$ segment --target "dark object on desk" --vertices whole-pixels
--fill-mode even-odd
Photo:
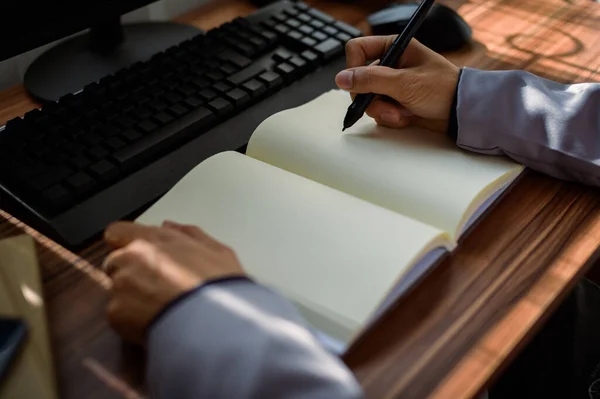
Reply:
[[[437,52],[455,51],[461,49],[471,41],[472,35],[472,31],[470,27],[458,13],[452,9],[439,3],[432,7],[420,28],[416,33],[415,38],[428,47]],[[374,35],[388,35],[401,33],[420,3],[406,3],[404,4],[396,4],[375,13],[369,16],[368,20]]]
[[[240,18],[155,55],[151,60],[131,66],[86,87],[81,93],[65,95],[61,100],[8,122],[4,131],[0,131],[0,203],[5,210],[71,249],[76,249],[95,238],[113,221],[137,216],[139,212],[166,192],[196,165],[216,153],[228,150],[243,150],[255,128],[268,117],[281,110],[300,105],[335,87],[335,74],[345,67],[344,46],[348,40],[362,32],[300,2],[283,1],[271,5],[246,18]]]
[[[410,43],[414,36],[426,17],[429,11],[434,4],[435,0],[423,0],[416,9],[403,30],[395,39],[381,60],[380,65],[386,67],[396,68],[400,58]],[[377,95],[373,93],[358,94],[348,109],[343,124],[343,131],[352,126],[363,116],[370,104]]]
[[[86,32],[55,46],[38,57],[27,70],[24,80],[24,85],[29,94],[37,100],[43,102],[57,100],[66,93],[79,91],[87,84],[113,73],[138,61],[145,61],[155,54],[198,34],[199,30],[191,26],[167,22],[156,22],[122,25],[120,19],[121,15],[151,3],[157,0],[84,0],[64,2],[45,2],[38,0],[0,1],[0,15],[11,21],[0,26],[0,61],[89,28]]]
[[[9,368],[14,361],[26,339],[27,335],[27,326],[23,321],[16,319],[0,318],[0,385],[8,373]]]

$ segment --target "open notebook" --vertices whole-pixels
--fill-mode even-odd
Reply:
[[[235,152],[220,153],[202,162],[137,220],[142,223],[159,225],[166,219],[197,225],[235,250],[246,271],[256,280],[277,290],[293,302],[331,350],[342,351],[388,306],[430,269],[443,254],[454,249],[462,234],[522,170],[522,166],[501,157],[483,156],[461,151],[445,135],[416,128],[397,130],[380,127],[366,115],[356,125],[342,133],[342,121],[351,100],[347,93],[335,90],[326,93],[306,104],[274,115],[263,122],[253,134],[245,155]]]

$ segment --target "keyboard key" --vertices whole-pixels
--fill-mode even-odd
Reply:
[[[173,121],[174,119],[172,116],[165,112],[161,112],[153,116],[153,120],[158,126],[162,126],[167,124]]]
[[[175,104],[168,109],[168,112],[176,118],[180,117],[188,113],[189,112],[188,108],[187,108],[180,104]]]
[[[250,98],[249,94],[244,91],[240,89],[233,89],[226,94],[226,97],[231,101],[237,106],[239,106],[243,105],[248,102]]]
[[[289,17],[282,12],[281,12],[272,16],[272,19],[276,21],[283,22],[287,20],[288,18]]]
[[[41,191],[53,185],[58,183],[69,176],[73,171],[67,167],[63,165],[64,166],[56,166],[46,170],[45,172],[28,181],[26,186],[31,190],[37,192]]]
[[[139,130],[143,133],[146,134],[150,133],[155,130],[159,127],[154,123],[148,120],[145,120],[138,125],[137,128]]]
[[[222,61],[226,62],[230,62],[234,64],[240,68],[244,68],[252,64],[252,60],[242,55],[231,50],[227,50],[218,56]]]
[[[327,60],[339,53],[343,50],[343,46],[338,40],[334,39],[329,39],[316,46],[313,50],[322,57]]]
[[[14,173],[14,178],[18,181],[22,181],[30,179],[44,172],[47,169],[41,164],[35,163],[31,164],[31,163],[27,165],[18,169]]]
[[[262,53],[263,52],[269,48],[269,43],[257,36],[251,36],[248,40],[252,45],[256,47],[258,51]]]
[[[245,43],[238,42],[234,48],[242,54],[248,57],[253,57],[257,54],[257,50],[256,48]]]
[[[312,17],[307,14],[303,13],[298,15],[297,14],[296,18],[305,24],[310,23],[313,19]]]
[[[73,169],[77,170],[81,170],[87,168],[92,162],[90,159],[82,154],[77,154],[70,158],[68,163]]]
[[[81,138],[83,142],[90,146],[94,146],[102,141],[103,137],[98,134],[92,133],[86,133]]]
[[[294,53],[292,53],[286,49],[282,48],[280,48],[273,53],[272,59],[277,62],[281,62],[286,61],[292,57]]]
[[[124,141],[117,137],[111,137],[111,138],[105,141],[105,146],[111,150],[117,150],[121,148],[126,146],[126,144]]]
[[[362,32],[358,29],[343,22],[339,21],[338,21],[333,24],[333,26],[334,26],[351,37],[358,37],[362,35]]]
[[[300,54],[309,64],[313,64],[317,62],[318,60],[318,55],[315,53],[309,50],[305,50]]]
[[[159,100],[154,100],[156,101],[151,102],[148,106],[150,110],[156,113],[160,112],[164,110],[169,106],[163,102]]]
[[[96,181],[85,172],[79,172],[66,179],[65,183],[66,183],[77,196],[84,196],[94,191],[94,190],[97,185]]]
[[[209,107],[219,115],[224,114],[228,112],[233,110],[234,108],[233,104],[226,100],[226,99],[219,97],[208,104]]]
[[[132,171],[143,165],[146,160],[150,160],[158,153],[168,148],[170,145],[186,138],[190,135],[209,126],[215,119],[214,113],[205,108],[201,107],[176,121],[177,129],[163,128],[141,138],[137,141],[115,153],[112,158],[123,171]]]
[[[299,12],[298,10],[294,8],[289,8],[291,9],[287,9],[283,12],[289,16],[293,17],[299,14]]]
[[[42,192],[41,196],[45,207],[50,209],[55,212],[63,209],[71,205],[73,201],[73,197],[62,185],[56,184]]]
[[[331,23],[335,21],[334,18],[331,17],[315,9],[310,9],[308,12],[309,15],[327,24]]]
[[[237,86],[242,83],[264,72],[264,68],[261,63],[256,63],[231,76],[227,80],[227,82],[234,86]]]
[[[197,108],[203,104],[203,101],[198,98],[194,96],[193,96],[191,97],[190,97],[184,101],[184,104],[192,109],[196,109]]]
[[[253,79],[243,84],[242,88],[248,92],[252,97],[256,97],[262,95],[265,91],[266,93],[267,88],[264,83],[261,82],[255,79]]]
[[[101,181],[107,182],[112,180],[119,176],[119,169],[112,163],[104,159],[92,165],[89,170],[92,176],[97,179]]]
[[[310,23],[310,25],[316,29],[320,29],[324,27],[325,27],[325,23],[319,20],[315,19],[313,19]]]
[[[323,27],[323,31],[329,35],[332,36],[334,36],[339,33],[339,30],[332,26],[328,26],[324,28]]]
[[[213,85],[212,89],[220,93],[225,93],[231,90],[231,86],[228,84],[224,82],[220,82],[214,85]]]
[[[319,42],[321,42],[327,39],[328,37],[325,33],[318,31],[317,31],[312,34],[312,37],[318,41]]]
[[[291,77],[291,76],[296,70],[293,66],[287,63],[283,63],[275,67],[274,70],[278,73],[285,78]]]
[[[131,112],[130,115],[138,121],[141,121],[149,118],[153,115],[152,114],[148,108],[144,107],[140,107]]]
[[[101,135],[105,138],[114,136],[119,134],[120,130],[117,128],[113,126],[109,125],[104,125],[106,126],[103,126],[97,130],[97,133]],[[100,141],[96,141],[96,143],[98,142]],[[90,143],[90,144],[94,145],[91,143]]]
[[[98,145],[97,145],[87,150],[87,152],[89,156],[96,160],[100,160],[105,158],[108,154],[108,152],[105,148]]]
[[[128,129],[123,132],[120,137],[129,143],[133,142],[137,140],[142,137],[142,134],[137,131],[132,129]]]
[[[270,31],[266,30],[261,30],[260,32],[260,36],[266,41],[269,46],[273,46],[277,44],[278,40],[278,36],[274,33]]]
[[[198,77],[191,79],[189,82],[189,84],[198,90],[202,90],[210,86],[212,84],[209,80],[202,77]]]
[[[220,72],[222,72],[225,76],[229,76],[235,73],[238,69],[237,67],[229,63],[222,65],[219,68]]]
[[[116,118],[114,122],[116,126],[118,126],[123,129],[126,129],[131,127],[137,122],[131,118],[127,116],[121,116],[117,118]]]
[[[214,90],[210,89],[206,89],[199,93],[200,97],[204,99],[206,102],[211,101],[217,97],[218,95]]]
[[[261,22],[262,25],[267,28],[272,29],[278,24],[279,24],[279,21],[277,21],[271,18],[271,19],[266,20]]]
[[[186,85],[182,85],[184,86],[180,86],[177,90],[177,93],[181,95],[184,98],[186,98],[196,93],[196,89],[195,91],[192,87]]]
[[[288,33],[288,37],[298,41],[302,40],[302,39],[304,36],[300,32],[296,31],[292,31]]]
[[[301,41],[303,44],[309,47],[312,47],[316,45],[317,43],[317,42],[314,38],[310,37],[304,37]]]
[[[213,82],[217,82],[220,81],[226,77],[222,72],[215,70],[216,71],[212,71],[206,74],[206,77],[213,81]]]
[[[349,35],[345,33],[338,33],[335,37],[339,40],[344,44],[348,42],[348,41],[352,39],[352,36]]]
[[[290,31],[290,27],[286,25],[282,24],[281,24],[274,26],[274,30],[280,34],[284,35]]]
[[[306,25],[302,26],[301,25],[298,29],[300,32],[306,35],[309,35],[313,33],[315,29],[310,26]]]
[[[180,95],[174,92],[170,92],[166,94],[165,94],[163,98],[169,105],[172,105],[177,103],[184,99],[183,98],[181,95]]]
[[[270,89],[274,89],[279,87],[283,85],[283,78],[278,74],[274,72],[265,72],[259,76],[259,79],[263,81],[267,84]]]
[[[307,66],[307,62],[303,59],[297,56],[292,58],[288,61],[288,62],[296,68],[299,69],[305,68]]]

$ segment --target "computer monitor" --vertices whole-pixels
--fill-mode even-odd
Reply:
[[[28,0],[1,0],[0,5],[0,15],[4,18],[0,28],[0,61],[10,58],[41,46],[75,34],[73,38],[64,41],[42,54],[30,65],[25,74],[23,83],[29,94],[40,102],[56,101],[65,94],[77,92],[87,85],[134,63],[148,59],[153,55],[200,33],[198,29],[188,25],[166,22],[153,22],[121,25],[121,15],[157,1],[153,0],[80,0],[58,1]]]

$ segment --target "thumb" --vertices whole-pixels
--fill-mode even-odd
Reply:
[[[336,76],[336,83],[340,89],[355,93],[373,93],[382,95],[386,95],[393,98],[397,97],[401,84],[402,74],[403,70],[393,69],[388,67],[374,66],[361,67],[353,68],[342,71]]]

